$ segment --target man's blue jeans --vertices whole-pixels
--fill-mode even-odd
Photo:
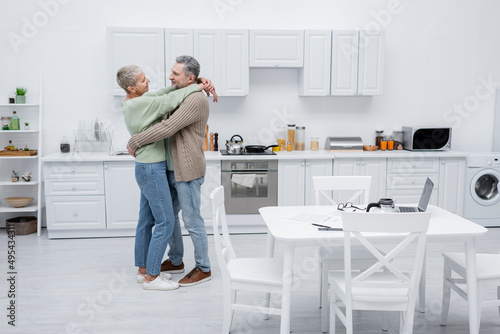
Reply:
[[[176,182],[173,170],[167,172],[169,182],[175,218],[175,227],[171,238],[169,241],[169,247],[168,256],[173,265],[179,266],[182,262],[184,250],[182,236],[179,219],[179,211],[182,210],[182,218],[184,223],[184,227],[188,230],[194,246],[194,255],[196,266],[204,272],[210,271],[210,262],[208,256],[208,243],[205,223],[200,213],[201,199],[201,186],[204,181],[204,177],[185,182]]]
[[[174,229],[174,216],[171,195],[166,174],[166,161],[156,163],[135,163],[135,177],[141,191],[139,219],[136,230],[135,245],[135,265],[139,267],[146,267],[147,274],[154,276],[159,275],[161,270],[161,263],[169,240]],[[154,233],[152,230],[154,226]]]

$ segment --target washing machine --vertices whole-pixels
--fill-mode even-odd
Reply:
[[[471,153],[467,158],[466,183],[466,192],[464,202],[464,217],[470,220],[487,227],[500,227],[500,153]]]

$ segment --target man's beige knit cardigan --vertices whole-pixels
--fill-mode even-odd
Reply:
[[[163,121],[141,133],[133,136],[128,143],[132,150],[136,150],[140,147],[171,136],[171,148],[174,171],[176,181],[190,181],[204,176],[206,171],[206,165],[203,147],[206,126],[209,114],[209,107],[207,99],[202,92],[197,92],[188,96],[175,111],[171,114],[169,118],[165,115]]]

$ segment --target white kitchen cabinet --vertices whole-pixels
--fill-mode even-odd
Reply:
[[[331,53],[332,32],[329,30],[306,30],[304,34],[304,67],[299,69],[299,96],[326,96],[330,95]]]
[[[194,44],[193,29],[165,29],[165,71],[167,87],[169,84],[169,77],[171,73],[171,69],[176,61],[176,57],[183,55],[194,56]]]
[[[204,181],[201,188],[201,208],[200,210],[206,226],[211,229],[212,215],[210,196],[210,193],[216,188],[221,185],[221,161],[209,160],[211,161],[206,161],[206,173]]]
[[[385,197],[386,189],[386,175],[387,171],[386,158],[353,158],[335,157],[334,162],[333,175],[344,176],[372,176],[369,200],[371,202],[377,201],[381,198]],[[354,193],[350,192],[342,192],[334,194],[334,198],[348,198]]]
[[[217,91],[220,92],[221,96],[244,96],[248,95],[249,85],[249,57],[248,34],[248,30],[221,30],[221,84]]]
[[[439,205],[438,197],[440,192],[439,185],[440,180],[439,169],[439,159],[426,157],[413,157],[411,158],[389,158],[387,165],[387,196],[393,199],[400,204],[414,204],[419,202],[423,188],[428,176],[434,184],[434,188],[430,200],[430,204]]]
[[[42,89],[42,84],[40,84],[39,99],[38,104],[0,104],[0,116],[12,116],[15,110],[20,120],[20,130],[0,130],[0,150],[4,150],[5,146],[9,145],[9,140],[11,140],[13,145],[18,148],[28,148],[37,150],[37,155],[31,156],[0,156],[0,220],[5,221],[16,216],[26,216],[35,215],[37,219],[37,235],[40,236],[42,223],[42,209],[44,205],[42,194],[43,183],[42,178],[42,167],[40,159],[42,155],[43,143],[42,127],[41,126],[43,118]],[[33,201],[26,206],[21,208],[15,208],[9,205],[4,199],[8,197],[34,197]],[[29,182],[22,181],[21,175],[26,172],[30,172],[33,176]],[[18,182],[11,182],[12,169],[18,172],[20,177]],[[25,123],[29,123],[29,129],[25,129]]]
[[[134,236],[138,218],[140,198],[140,191],[135,180],[135,166],[134,161],[72,161],[68,155],[68,161],[56,161],[44,162],[45,194],[47,206],[47,228],[49,238],[99,237]]]
[[[377,32],[373,32],[350,30],[334,30],[332,39],[331,78],[331,95],[383,95],[383,89],[384,57],[385,32],[381,31]]]
[[[107,37],[108,75],[109,89],[110,95],[121,96],[125,96],[125,91],[119,87],[116,81],[116,73],[119,68],[126,65],[137,65],[141,67],[150,81],[149,86],[151,91],[165,87],[166,83],[165,78],[164,34],[164,28],[141,28],[133,27],[129,28],[115,27],[107,27]]]
[[[463,213],[463,207],[465,187],[465,182],[466,162],[464,158],[444,158],[440,158],[439,171],[439,198],[438,203],[441,208],[461,216]]]
[[[215,87],[218,88],[221,84],[221,40],[220,42],[221,37],[220,30],[212,29],[201,29],[199,30],[194,30],[194,57],[197,59],[201,66],[200,76],[210,79]]]
[[[194,56],[199,62],[201,66],[200,76],[210,79],[216,88],[218,96],[244,96],[248,95],[249,77],[248,52],[248,30],[203,30],[194,30]]]
[[[303,67],[304,43],[304,30],[250,30],[250,59],[249,61],[250,67]]]
[[[299,160],[280,160],[278,166],[278,205],[282,206],[303,205],[314,205],[314,193],[312,179],[313,176],[332,176],[332,159],[306,160]]]
[[[139,216],[140,199],[141,195],[140,189],[135,180],[135,164],[130,162],[104,162],[104,174],[106,209],[106,229],[125,229],[130,232],[136,228]]]

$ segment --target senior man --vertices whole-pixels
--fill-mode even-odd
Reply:
[[[179,211],[182,210],[182,216],[185,227],[189,233],[194,246],[195,267],[183,278],[179,281],[179,285],[183,287],[196,285],[211,280],[211,269],[208,254],[208,243],[205,224],[200,212],[201,194],[201,186],[204,181],[206,166],[203,145],[209,112],[208,102],[202,91],[187,96],[176,111],[169,115],[164,116],[162,121],[139,134],[134,135],[128,142],[128,149],[133,154],[139,147],[164,139],[166,143],[167,176],[170,187],[175,217],[175,224],[173,234],[169,241],[168,259],[162,263],[161,270],[168,273],[184,273],[184,265],[183,260],[184,250],[179,218]],[[190,56],[181,56],[176,58],[176,62],[171,69],[170,78],[173,88],[184,88],[196,83],[200,72],[200,66],[197,60]],[[218,101],[217,96],[213,90],[214,102]]]

